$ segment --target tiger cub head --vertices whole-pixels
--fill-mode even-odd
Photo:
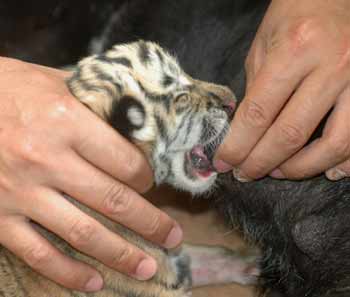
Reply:
[[[232,92],[226,87],[193,79],[182,70],[174,57],[169,54],[155,43],[139,41],[134,43],[117,45],[105,53],[91,56],[82,60],[78,65],[73,75],[68,81],[68,85],[72,93],[83,103],[103,119],[109,123],[121,134],[137,145],[146,155],[154,171],[156,184],[167,183],[179,189],[187,190],[194,194],[206,192],[213,186],[217,177],[217,172],[212,162],[215,151],[228,130],[230,121],[235,107],[235,98]]]

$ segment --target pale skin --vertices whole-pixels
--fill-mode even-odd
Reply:
[[[38,223],[55,233],[76,248],[115,269],[143,281],[153,276],[157,268],[156,261],[142,251],[108,230],[99,223],[68,202],[61,194],[64,193],[144,236],[147,239],[168,248],[178,245],[182,239],[182,230],[175,221],[142,198],[141,194],[149,189],[153,182],[152,171],[142,154],[115,131],[79,102],[69,93],[64,80],[70,73],[6,58],[0,58],[0,147],[0,243],[16,254],[35,270],[52,280],[68,288],[83,291],[96,291],[103,287],[103,279],[93,268],[72,259],[57,250],[33,228],[30,220]]]
[[[350,175],[350,2],[346,0],[273,0],[256,35],[246,61],[247,83],[246,94],[233,119],[230,132],[216,156],[216,161],[223,172],[233,168],[234,176],[241,181],[249,181],[261,178],[267,175],[281,179],[304,179],[324,172],[329,179],[338,180]],[[311,135],[322,119],[333,107],[321,137],[306,145]]]

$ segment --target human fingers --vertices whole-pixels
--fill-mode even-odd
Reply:
[[[111,127],[101,120],[87,108],[83,107],[79,111],[80,116],[75,119],[80,122],[82,117],[84,120],[84,125],[75,125],[78,127],[77,136],[73,143],[73,147],[76,152],[96,167],[104,171],[116,179],[132,187],[139,192],[145,192],[152,186],[153,180],[153,173],[148,163],[142,153],[132,144],[119,134]]]
[[[71,137],[70,145],[74,147],[79,153],[83,157],[100,169],[105,171],[115,178],[131,186],[140,192],[144,192],[152,186],[153,180],[152,170],[141,152],[113,129],[84,106],[77,99],[70,95],[67,87],[62,81],[70,73],[63,71],[43,66],[23,62],[19,65],[24,72],[28,72],[24,79],[28,80],[26,86],[30,86],[32,93],[27,90],[28,97],[34,96],[38,89],[48,92],[47,97],[52,97],[52,88],[55,92],[59,89],[61,96],[55,93],[56,99],[50,100],[43,98],[43,102],[42,107],[46,112],[47,117],[49,121],[60,121],[65,120],[62,124],[67,128],[63,129],[57,129],[58,135],[64,134],[64,137]],[[14,71],[18,70],[18,66],[19,62],[13,61],[7,61],[2,67],[1,71],[5,71],[8,75]],[[34,74],[38,78],[35,80],[31,79]],[[46,122],[46,125],[50,126],[51,122]],[[28,109],[28,105],[23,107]],[[43,118],[42,113],[39,114]]]
[[[333,181],[336,181],[350,176],[350,159],[349,159],[340,164],[326,171],[326,177],[329,179]]]
[[[90,207],[107,216],[111,219],[133,230],[145,238],[168,248],[176,247],[182,241],[182,231],[178,224],[166,214],[154,206],[135,191],[101,171],[96,170],[92,165],[82,159],[77,155],[73,153],[65,156],[59,172],[65,172],[65,174],[57,174],[53,180],[59,189]],[[70,164],[66,167],[64,164]],[[76,178],[83,176],[85,178]]]
[[[311,72],[315,64],[315,60],[309,50],[304,52],[298,59],[293,59],[293,51],[290,50],[290,45],[286,42],[279,47],[272,50],[265,58],[261,66],[246,66],[249,67],[259,68],[256,74],[254,70],[247,71],[248,75],[256,75],[253,79],[248,77],[248,86],[246,94],[235,115],[231,124],[231,128],[223,143],[219,149],[216,158],[217,159],[236,166],[244,161],[269,128],[301,81]],[[256,64],[256,62],[251,62],[251,64]]]
[[[33,269],[51,280],[68,288],[77,290],[90,292],[100,290],[103,285],[103,281],[100,275],[94,270],[86,264],[76,261],[64,255],[50,244],[46,239],[33,229],[28,220],[23,217],[15,216],[6,219],[2,218],[1,229],[0,243],[15,254],[29,265]]]
[[[136,247],[108,229],[96,220],[80,210],[75,206],[65,199],[60,194],[48,189],[41,189],[35,192],[37,204],[36,208],[31,208],[27,209],[27,215],[34,221],[55,233],[66,241],[75,248],[114,269],[138,279],[143,280],[148,279],[153,276],[156,271],[156,261]]]
[[[284,163],[276,170],[272,172],[271,176],[277,178],[292,178],[297,179],[309,177],[327,171],[327,176],[331,179],[339,179],[335,177],[336,172],[332,172],[331,168],[335,168],[339,170],[341,168],[347,167],[348,162],[345,161],[350,157],[350,130],[348,118],[350,111],[350,91],[347,87],[344,92],[339,97],[335,106],[326,123],[322,136],[314,141]]]
[[[331,109],[339,95],[345,87],[346,81],[340,79],[329,70],[322,67],[309,75],[302,83],[286,105],[283,110],[259,142],[254,148],[248,157],[239,167],[236,173],[239,178],[250,179],[255,179],[263,177],[288,159],[304,146],[328,111]],[[288,178],[297,178],[289,172]],[[327,88],[323,87],[328,84]],[[300,172],[295,174],[302,174]]]

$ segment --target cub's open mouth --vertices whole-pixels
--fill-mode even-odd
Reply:
[[[213,164],[213,158],[215,150],[210,148],[210,146],[196,145],[191,150],[186,153],[186,170],[191,176],[195,177],[199,177],[206,178],[217,172]]]
[[[218,167],[214,166],[213,160],[216,152],[219,146],[222,142],[226,134],[227,129],[223,129],[214,139],[213,137],[210,141],[205,144],[199,144],[194,146],[191,150],[186,152],[185,157],[185,171],[189,177],[196,178],[207,178],[214,174],[223,172]]]

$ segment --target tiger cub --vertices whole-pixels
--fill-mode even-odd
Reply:
[[[174,58],[155,43],[140,41],[128,44],[117,45],[105,53],[88,57],[81,61],[67,82],[69,88],[75,97],[142,150],[147,157],[153,169],[156,183],[167,183],[177,188],[196,194],[205,193],[214,187],[217,174],[212,162],[214,153],[227,131],[235,105],[234,96],[228,88],[193,79],[182,70]],[[253,284],[258,273],[256,253],[243,253],[223,248],[187,245],[172,251],[168,251],[147,242],[131,231],[107,219],[90,209],[67,197],[75,205],[154,257],[158,263],[158,272],[151,280],[144,282],[132,279],[113,270],[77,251],[53,234],[37,226],[40,232],[65,253],[79,260],[84,261],[98,269],[104,278],[105,285],[102,291],[94,293],[83,293],[68,290],[44,278],[35,272],[4,248],[0,248],[0,296],[9,297],[64,297],[68,296],[119,297],[139,296],[156,297],[177,297],[184,296],[190,287],[212,283],[235,282],[242,284]]]

